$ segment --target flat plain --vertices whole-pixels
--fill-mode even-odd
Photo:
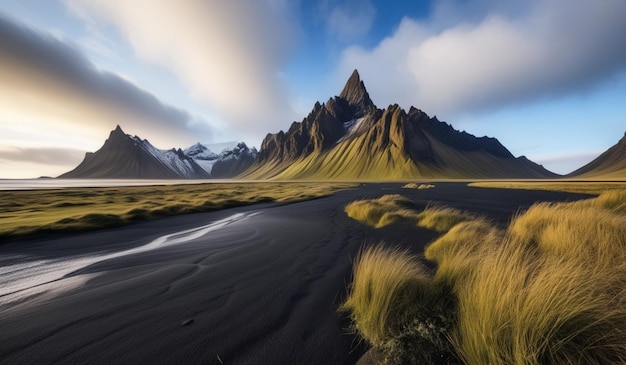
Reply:
[[[399,194],[409,200],[417,211],[439,205],[482,216],[497,226],[505,226],[516,214],[541,201],[573,201],[593,196],[574,193],[468,187],[464,182],[429,182],[433,187],[426,189],[405,189],[403,183],[371,183],[343,186],[331,195],[316,199],[293,202],[274,202],[264,198],[260,204],[157,218],[116,227],[81,232],[49,233],[14,239],[0,246],[1,255],[0,334],[0,363],[103,363],[120,362],[242,364],[264,363],[335,364],[354,364],[369,347],[350,328],[350,316],[337,312],[347,295],[351,283],[354,260],[363,249],[384,241],[388,247],[399,247],[421,256],[425,248],[442,234],[406,221],[376,229],[349,217],[344,210],[349,203],[364,199],[376,199],[388,194]],[[308,198],[316,184],[311,182],[308,190],[297,184],[276,183],[276,192],[295,191]],[[425,263],[429,270],[434,270],[434,263]],[[56,268],[40,273],[43,267]],[[133,209],[131,203],[123,209]]]

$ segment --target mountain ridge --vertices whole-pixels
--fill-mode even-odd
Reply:
[[[256,158],[257,149],[250,149],[242,142],[238,144],[232,149],[222,151],[218,154],[211,151],[201,143],[197,143],[184,150],[174,148],[167,150],[161,150],[153,146],[148,140],[126,134],[118,124],[111,132],[101,148],[95,152],[87,152],[83,160],[76,168],[57,177],[60,178],[92,178],[155,179],[194,179],[229,178],[241,173],[249,167]]]
[[[458,179],[525,178],[557,178],[561,176],[547,170],[524,156],[516,157],[494,137],[477,137],[464,131],[458,131],[451,125],[412,106],[407,111],[394,103],[380,110],[372,100],[357,70],[354,70],[339,94],[322,103],[316,102],[309,114],[299,122],[293,121],[287,130],[266,134],[259,151],[241,142],[217,154],[200,142],[183,149],[160,150],[138,137],[125,134],[119,124],[111,133],[102,148],[94,153],[87,153],[83,162],[73,170],[58,177],[65,178],[226,178],[291,180],[296,179],[324,180],[329,179],[354,180],[408,180],[424,178]],[[610,165],[617,163],[618,171],[626,170],[626,163],[622,157],[626,152],[626,136],[599,160],[576,171],[577,176],[587,176],[595,169],[612,172]]]
[[[317,102],[310,113],[300,122],[294,122],[286,132],[268,133],[262,143],[259,158],[241,177],[259,179],[356,179],[363,180],[433,178],[546,178],[559,176],[523,157],[515,158],[497,139],[489,137],[476,137],[468,133],[455,130],[452,126],[413,107],[407,112],[398,105],[393,104],[384,109],[377,109],[358,73],[355,69],[340,94],[321,104]]]

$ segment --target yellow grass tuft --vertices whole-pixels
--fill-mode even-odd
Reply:
[[[445,232],[462,222],[474,219],[474,218],[471,214],[451,208],[432,206],[433,207],[428,207],[418,215],[417,225],[422,227],[440,232]]]
[[[345,207],[345,211],[349,217],[376,228],[380,228],[392,224],[403,222],[409,222],[421,227],[441,232],[445,232],[457,224],[461,222],[473,219],[472,215],[454,209],[434,206],[428,207],[423,212],[417,212],[414,208],[413,202],[406,198],[400,195],[395,194],[393,195],[385,195],[377,199],[361,200],[350,203]]]
[[[480,218],[458,222],[426,248],[425,256],[439,265],[431,285],[432,292],[447,292],[456,299],[456,306],[449,307],[454,324],[441,326],[452,346],[449,350],[453,360],[455,352],[465,364],[593,364],[626,363],[626,242],[626,191],[607,191],[597,198],[570,203],[540,203],[514,218],[507,229],[501,229]],[[420,330],[427,321],[421,316],[419,321],[409,323],[403,331],[403,343],[421,344],[419,348],[407,346],[399,347],[404,353],[393,358],[408,363],[426,363],[421,354],[431,351],[432,342],[424,341]],[[399,344],[397,334],[381,332],[373,344],[384,352],[387,343]],[[368,257],[369,272],[387,271],[394,266],[394,262],[379,262],[376,257]],[[384,320],[396,324],[393,311]],[[425,313],[418,299],[414,307],[422,309],[413,313]],[[364,279],[355,275],[354,289]],[[378,250],[369,255],[388,255]],[[354,317],[358,329],[360,316]],[[384,329],[387,322],[377,324]],[[402,310],[403,316],[411,310]]]
[[[393,195],[385,195],[377,199],[363,200],[356,201],[349,204],[345,207],[345,211],[349,217],[379,229],[384,226],[402,221],[411,221],[415,220],[416,212],[411,209],[413,204],[410,200],[400,195],[395,194]]]
[[[412,189],[418,189],[418,190],[434,188],[436,186],[431,184],[427,184],[421,183],[423,184],[411,183],[407,183],[401,188]]]
[[[431,277],[415,257],[397,249],[390,249],[379,245],[361,252],[354,265],[354,281],[347,299],[339,310],[350,313],[354,326],[354,330],[378,349],[385,363],[425,363],[439,362],[450,363],[456,356],[447,337],[453,322],[453,300],[433,284]]]
[[[458,325],[452,336],[452,340],[459,354],[469,364],[500,363],[536,364],[551,363],[623,363],[626,359],[626,275],[626,217],[621,211],[622,193],[608,192],[593,200],[556,204],[540,203],[514,219],[505,233],[492,230],[482,224],[481,228],[459,225],[431,245],[425,254],[439,262],[436,278],[452,284],[458,300]],[[453,249],[441,244],[454,242]],[[469,247],[460,247],[465,243],[469,243]]]
[[[422,265],[418,262],[416,258],[403,251],[389,249],[379,245],[359,253],[354,268],[354,277],[350,295],[340,309],[350,313],[359,334],[372,344],[379,345],[393,332],[398,330],[408,319],[407,312],[412,310],[416,303],[432,295],[433,288],[429,277]]]
[[[546,256],[513,242],[506,242],[490,251],[484,251],[471,270],[464,272],[464,276],[455,283],[454,291],[458,299],[458,324],[451,337],[456,349],[467,364],[508,364],[583,363],[587,364],[622,363],[626,360],[626,335],[623,330],[626,325],[626,309],[624,305],[624,271],[621,264],[610,269],[602,269],[564,258]]]
[[[431,261],[437,262],[437,269],[434,280],[438,283],[449,287],[453,287],[457,281],[463,279],[476,265],[481,259],[483,250],[488,247],[492,247],[502,241],[503,231],[495,227],[485,220],[477,218],[477,219],[460,223],[451,228],[448,232],[427,246],[425,250],[425,258]]]

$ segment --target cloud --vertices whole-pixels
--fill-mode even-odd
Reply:
[[[2,179],[34,178],[42,176],[56,176],[64,172],[69,171],[75,167],[81,162],[85,155],[85,151],[70,148],[56,147],[15,147],[4,145],[0,147],[0,171],[2,171]]]
[[[322,11],[325,15],[326,23],[326,30],[328,34],[340,40],[345,41],[350,40],[364,36],[370,31],[376,15],[376,10],[373,4],[368,0],[363,1],[355,0],[344,0],[342,1],[329,1],[321,4]]]
[[[426,21],[404,18],[394,33],[370,50],[355,46],[344,49],[338,74],[347,74],[356,66],[370,88],[373,100],[385,103],[399,102],[405,107],[415,105],[429,112],[447,115],[489,110],[548,97],[556,97],[584,90],[626,70],[626,48],[623,42],[626,26],[622,16],[626,13],[626,2],[619,0],[600,0],[591,2],[584,0],[536,0],[524,2],[483,0],[471,3],[449,0],[435,3],[432,18]]]
[[[100,142],[117,123],[134,131],[154,131],[158,141],[165,142],[167,136],[172,144],[181,141],[194,141],[198,134],[207,135],[211,133],[206,121],[184,110],[165,104],[155,96],[114,73],[98,69],[75,48],[58,37],[23,26],[0,16],[0,81],[0,126],[6,132],[26,123],[35,127],[34,132],[44,133],[55,130],[57,136],[87,133],[97,131]],[[50,142],[54,143],[55,135],[48,135]]]
[[[39,148],[25,148],[17,147],[15,148],[6,148],[0,149],[0,160],[15,162],[29,162],[50,165],[73,166],[77,165],[81,161],[85,154],[85,152],[81,150],[66,148],[47,147]]]
[[[137,56],[143,61],[163,67],[174,73],[190,91],[191,96],[209,106],[243,135],[265,135],[270,128],[282,125],[294,116],[280,74],[298,29],[292,21],[294,15],[289,0],[208,1],[202,0],[129,2],[121,0],[64,0],[65,4],[71,11],[92,24],[113,25],[131,45]]]

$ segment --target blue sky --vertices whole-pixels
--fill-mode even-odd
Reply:
[[[159,148],[186,147],[198,141],[209,143],[241,139],[258,148],[265,134],[283,129],[307,115],[315,102],[337,95],[354,68],[358,69],[374,102],[382,109],[395,102],[407,109],[412,105],[471,134],[497,137],[515,156],[524,155],[557,173],[567,173],[588,162],[620,139],[626,130],[626,12],[624,0],[443,0],[421,1],[328,0],[314,1],[260,0],[219,1],[191,0],[180,1],[66,0],[55,1],[3,0],[0,6],[0,178],[55,176],[72,168],[81,161],[86,151],[96,151],[117,123],[127,132],[146,138]]]

